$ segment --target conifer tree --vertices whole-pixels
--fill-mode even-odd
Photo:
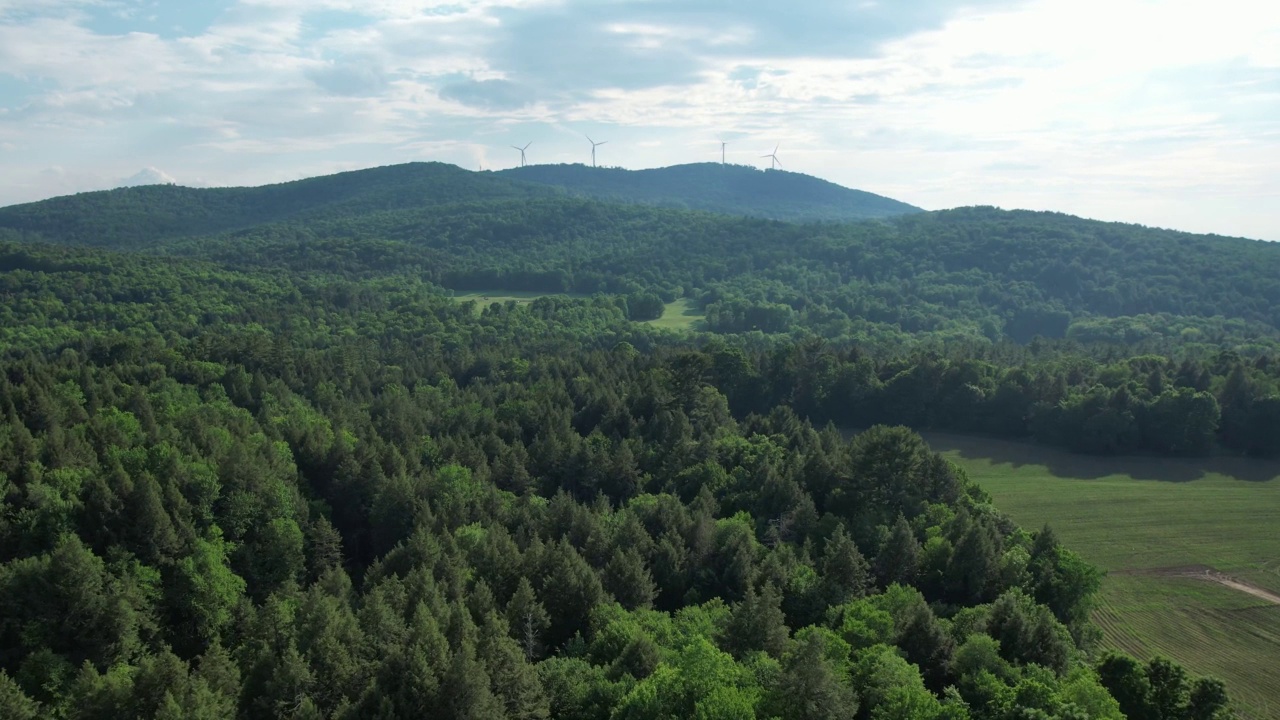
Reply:
[[[639,554],[635,550],[615,550],[613,557],[603,571],[603,586],[628,610],[647,609],[651,606],[656,593],[656,587],[650,574]]]
[[[919,565],[920,547],[910,526],[904,517],[900,514],[876,557],[875,564],[875,572],[878,581],[883,588],[895,583],[906,585],[912,584],[916,577]]]
[[[821,573],[826,603],[830,606],[840,605],[865,595],[869,584],[869,565],[841,524],[826,544],[821,563]]]

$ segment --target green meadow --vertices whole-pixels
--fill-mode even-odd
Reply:
[[[1280,604],[1207,579],[1207,572],[1280,596],[1280,463],[1233,458],[1178,459],[1137,457],[1111,458],[1080,456],[1029,444],[942,434],[925,434],[933,448],[962,466],[1016,522],[1030,529],[1049,523],[1064,543],[1107,572],[1094,617],[1102,629],[1105,645],[1145,659],[1158,654],[1177,660],[1194,673],[1218,676],[1225,681],[1242,718],[1280,718]]]
[[[458,302],[474,301],[478,303],[478,308],[484,308],[493,303],[504,303],[508,301],[514,301],[520,304],[528,304],[541,297],[556,295],[564,295],[570,297],[580,297],[582,296],[569,293],[550,293],[530,291],[496,290],[480,290],[476,291],[458,291],[451,297]]]
[[[659,318],[644,322],[655,327],[676,330],[699,330],[705,316],[696,309],[688,298],[679,298],[672,302],[665,304],[663,315]]]
[[[659,318],[643,322],[654,327],[675,330],[698,330],[705,316],[697,310],[688,298],[679,298],[672,302],[665,304],[663,315]],[[493,303],[504,303],[508,301],[514,301],[520,304],[528,304],[541,297],[552,295],[551,293],[502,290],[481,290],[477,291],[455,292],[452,298],[458,302],[475,301],[479,310]],[[570,297],[583,297],[585,296],[569,293],[558,293]]]

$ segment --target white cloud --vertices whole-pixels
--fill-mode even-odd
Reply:
[[[1280,218],[1264,211],[1280,188],[1280,5],[1224,0],[1209,6],[1188,0],[999,0],[853,4],[831,0],[781,6],[765,0],[651,0],[642,3],[548,0],[242,0],[193,31],[172,38],[143,28],[143,12],[117,19],[113,31],[94,30],[92,2],[0,2],[0,141],[7,157],[0,204],[109,185],[141,164],[174,167],[213,184],[243,184],[291,178],[301,174],[424,158],[491,167],[519,161],[507,145],[532,141],[531,162],[585,161],[590,154],[581,134],[608,136],[610,164],[641,167],[719,158],[719,140],[728,138],[730,161],[754,162],[779,141],[786,166],[932,208],[977,203],[1056,209],[1092,216],[1280,239]]]

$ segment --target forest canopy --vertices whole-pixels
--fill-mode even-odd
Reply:
[[[449,169],[411,167],[255,191],[144,188],[0,210],[0,717],[223,718],[685,718],[1226,718],[1226,688],[1167,661],[1101,653],[1089,614],[1102,576],[1047,528],[1018,528],[962,470],[931,450],[916,431],[941,427],[1038,440],[1085,452],[1278,453],[1280,366],[1274,355],[1276,255],[1251,243],[980,208],[855,225],[801,225],[593,201]],[[670,332],[636,320],[679,296],[705,310],[708,332]],[[448,292],[484,286],[559,292],[527,302],[458,302]],[[1219,253],[1195,278],[1174,268],[1209,253]],[[1131,341],[1124,327],[1145,323],[1158,336]]]

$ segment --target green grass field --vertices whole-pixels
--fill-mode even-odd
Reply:
[[[1033,530],[1048,522],[1065,544],[1108,572],[1094,617],[1103,631],[1105,644],[1145,659],[1158,653],[1173,658],[1197,674],[1208,674],[1223,678],[1242,717],[1280,719],[1280,605],[1206,580],[1186,576],[1193,566],[1204,566],[1280,595],[1280,463],[1237,459],[1095,458],[1022,443],[939,434],[925,434],[934,449],[961,465],[1017,523]]]
[[[705,316],[698,311],[687,298],[679,298],[674,301],[665,305],[663,316],[657,319],[645,322],[655,327],[677,330],[698,330]]]
[[[554,293],[502,290],[482,290],[476,291],[457,292],[451,297],[458,302],[474,301],[478,303],[478,308],[484,308],[495,302],[502,303],[509,301],[514,301],[520,304],[528,304],[541,297],[553,295],[564,295],[570,297],[583,297],[570,293]]]
[[[705,316],[696,310],[688,299],[680,298],[665,305],[662,317],[644,322],[655,327],[676,330],[698,330]],[[476,301],[478,311],[494,303],[504,303],[508,301],[514,301],[520,304],[528,304],[541,297],[552,295],[549,293],[501,290],[482,290],[478,291],[457,292],[452,296],[457,302]],[[570,293],[560,293],[569,297],[585,297]]]

